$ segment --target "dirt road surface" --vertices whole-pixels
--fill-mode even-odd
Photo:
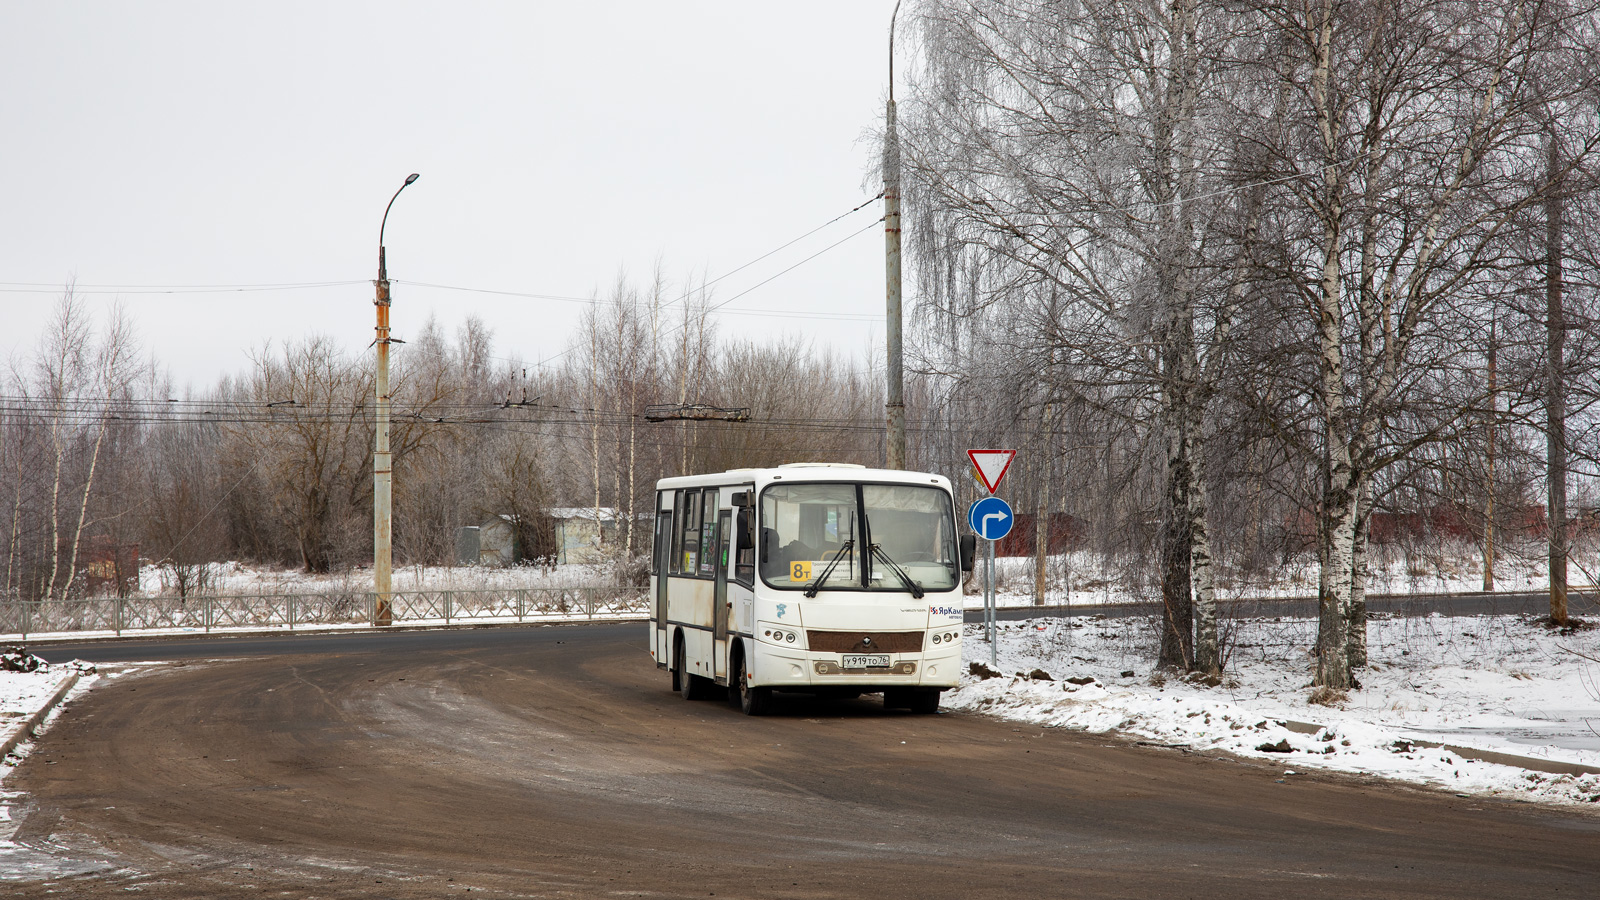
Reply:
[[[1473,798],[1333,775],[1284,775],[1284,766],[1209,756],[962,714],[919,717],[872,702],[785,701],[771,718],[745,718],[723,702],[682,702],[644,651],[643,625],[624,625],[257,642],[190,642],[172,653],[153,646],[104,644],[103,657],[190,656],[107,681],[71,704],[6,786],[25,795],[17,809],[14,860],[0,891],[7,898],[437,897],[1018,898],[1595,897],[1600,890],[1600,815]]]

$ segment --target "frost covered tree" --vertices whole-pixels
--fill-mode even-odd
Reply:
[[[1227,96],[1237,18],[1202,0],[1163,3],[1114,0],[1063,5],[993,1],[972,3],[928,2],[917,6],[922,67],[912,82],[906,120],[907,200],[921,286],[955,329],[1005,317],[991,346],[1000,367],[986,381],[1055,385],[1047,395],[1022,403],[1036,409],[1091,396],[1128,431],[1147,431],[1160,456],[1157,539],[1163,618],[1160,664],[1215,673],[1220,670],[1206,479],[1207,413],[1238,293],[1228,290],[1229,261],[1240,249],[1212,225],[1237,200],[1228,188],[1230,154]],[[978,352],[950,365],[969,381],[987,363]],[[1069,360],[1075,373],[1111,389],[1075,387],[1060,375]]]
[[[1554,34],[1534,5],[1489,6],[1453,0],[1324,0],[1318,3],[1259,3],[1258,78],[1286,100],[1261,129],[1259,178],[1276,186],[1269,199],[1278,255],[1267,276],[1283,285],[1282,313],[1315,351],[1315,377],[1299,381],[1316,415],[1322,486],[1318,511],[1319,600],[1317,685],[1337,692],[1355,685],[1353,671],[1365,663],[1366,544],[1374,475],[1458,426],[1479,403],[1440,386],[1468,368],[1466,335],[1478,324],[1478,308],[1459,303],[1501,260],[1507,226],[1541,191],[1516,190],[1516,175],[1537,143],[1535,74]]]

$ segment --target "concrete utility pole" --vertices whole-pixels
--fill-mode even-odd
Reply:
[[[889,49],[889,95],[886,114],[886,129],[883,159],[885,214],[887,303],[886,318],[887,354],[887,403],[886,468],[903,470],[906,466],[906,428],[903,389],[901,260],[900,165],[893,86],[894,23],[900,6],[898,0],[891,18]]]
[[[408,176],[388,202],[380,228],[378,275],[376,287],[376,414],[374,465],[374,602],[373,625],[387,626],[392,624],[392,532],[391,523],[392,473],[389,440],[390,399],[389,380],[389,314],[390,298],[383,236],[389,210],[401,191],[419,178],[415,173]]]

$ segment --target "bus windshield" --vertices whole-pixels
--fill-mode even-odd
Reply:
[[[921,590],[943,591],[955,587],[960,578],[952,504],[944,490],[916,485],[832,483],[770,485],[761,495],[761,575],[767,586],[782,589],[860,590],[906,592],[911,588],[889,562],[893,563]]]

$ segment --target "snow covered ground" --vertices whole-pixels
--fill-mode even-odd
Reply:
[[[33,672],[0,671],[0,743],[3,743],[52,697],[61,684],[77,671],[70,666],[45,666]],[[0,770],[0,781],[9,767],[9,759]]]
[[[392,586],[394,591],[564,588],[615,584],[615,578],[610,569],[597,565],[571,564],[550,568],[535,566],[494,567],[486,566],[404,566],[393,569]],[[310,574],[301,570],[252,565],[239,562],[209,564],[203,593],[222,595],[250,595],[315,592],[332,588],[359,591],[370,590],[373,574],[368,568],[324,574]],[[175,595],[176,587],[171,570],[146,563],[140,568],[139,593],[149,596]]]
[[[1479,548],[1444,540],[1425,547],[1382,545],[1372,547],[1370,594],[1414,594],[1481,591],[1482,567]],[[1046,604],[1084,606],[1159,600],[1158,585],[1148,580],[1154,575],[1147,558],[1107,559],[1086,550],[1050,556],[1046,565]],[[1220,565],[1217,586],[1219,599],[1265,599],[1314,596],[1316,592],[1318,571],[1314,553],[1283,560],[1268,572],[1251,573]],[[1540,547],[1502,547],[1495,575],[1497,592],[1539,591],[1548,588],[1548,571]],[[1003,556],[996,559],[997,601],[1000,607],[1029,606],[1034,602],[1034,559]],[[1574,591],[1590,583],[1596,555],[1586,550],[1575,551],[1571,576]],[[982,547],[977,571],[967,587],[966,608],[982,608]]]
[[[1380,618],[1369,623],[1370,669],[1360,674],[1364,686],[1335,707],[1309,704],[1314,621],[1259,618],[1226,623],[1230,656],[1223,685],[1212,688],[1152,673],[1157,637],[1154,625],[1143,619],[1055,618],[999,623],[996,646],[998,678],[969,674],[943,704],[1029,723],[1098,732],[1119,732],[1169,744],[1281,761],[1287,777],[1312,767],[1405,780],[1457,791],[1561,803],[1600,803],[1600,775],[1559,775],[1461,758],[1448,750],[1422,748],[1422,740],[1600,767],[1600,664],[1578,654],[1600,660],[1600,628],[1562,633],[1514,616],[1435,617]],[[966,657],[987,666],[991,651],[978,624],[966,627]],[[1324,725],[1311,735],[1290,729],[1288,722]]]
[[[70,680],[77,676],[73,691],[85,690],[96,677],[95,667],[75,661],[47,664],[18,648],[0,648],[6,663],[21,663],[31,661],[38,664],[33,671],[22,671],[0,668],[0,748],[7,749],[0,761],[0,785],[15,765],[25,757],[30,746],[25,731],[36,724],[35,717],[56,701],[62,700],[61,692]],[[5,803],[0,799],[0,838],[4,837],[4,827],[7,816]]]

